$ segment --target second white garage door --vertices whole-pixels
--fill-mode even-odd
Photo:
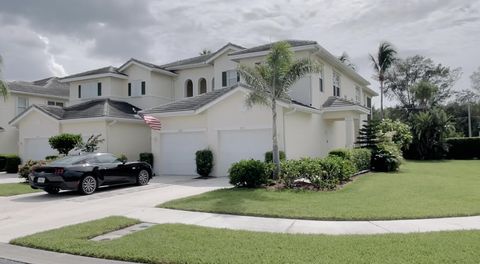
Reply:
[[[228,174],[228,170],[233,163],[243,159],[251,159],[264,160],[264,153],[272,149],[272,129],[254,129],[250,130],[244,129],[246,130],[229,130],[219,131],[219,152],[217,156],[218,161],[217,165],[219,175],[224,176]]]
[[[58,155],[57,151],[53,150],[50,145],[48,141],[48,138],[26,138],[24,142],[25,146],[24,147],[24,151],[25,151],[22,157],[24,161],[33,160],[44,160],[46,156],[53,155]]]
[[[165,133],[160,135],[160,166],[159,170],[161,175],[196,175],[195,152],[208,146],[205,132],[186,132],[184,133]]]

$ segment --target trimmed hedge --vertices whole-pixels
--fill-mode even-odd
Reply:
[[[273,162],[273,152],[271,151],[269,151],[265,153],[265,157],[264,161],[268,163]],[[286,160],[286,156],[284,151],[279,151],[279,157],[280,161],[282,161]]]
[[[6,166],[6,162],[7,158],[2,155],[0,155],[0,171],[4,171]]]
[[[474,137],[470,138],[448,138],[446,142],[449,146],[448,155],[447,153],[448,158],[453,159],[480,159],[480,137]]]
[[[14,154],[5,154],[7,155],[2,155],[0,156],[4,158],[4,166],[3,170],[4,170],[8,173],[17,173],[19,168],[18,168],[21,163],[21,160],[19,156]]]
[[[355,149],[336,149],[329,152],[329,156],[336,156],[341,158],[346,159],[351,161],[355,167],[356,171],[360,171],[369,170],[371,166],[372,153],[371,150],[364,148],[359,148]]]
[[[205,150],[199,150],[195,153],[196,157],[196,170],[199,175],[203,177],[208,177],[210,174],[213,168],[213,155],[212,151],[208,149],[203,149]]]
[[[154,161],[153,154],[151,153],[140,153],[139,156],[139,161],[142,161],[147,163],[151,165],[153,169],[153,162],[154,164],[153,159]]]
[[[230,184],[239,187],[255,188],[267,183],[268,178],[266,172],[266,163],[256,160],[250,159],[252,160],[242,160],[236,163],[232,164],[229,170]]]

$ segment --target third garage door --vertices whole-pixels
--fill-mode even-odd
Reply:
[[[231,164],[243,159],[253,159],[264,160],[264,153],[272,149],[272,129],[245,129],[243,130],[223,130],[219,131],[219,152],[217,156],[218,161],[217,165],[219,175],[227,175]]]

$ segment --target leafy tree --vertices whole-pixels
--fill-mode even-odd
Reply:
[[[319,66],[307,58],[297,60],[293,62],[293,53],[290,48],[290,45],[286,42],[278,42],[273,44],[270,52],[267,56],[265,63],[259,64],[252,67],[240,64],[238,70],[243,82],[252,90],[246,100],[247,105],[260,104],[266,105],[270,107],[272,112],[272,127],[273,161],[275,165],[275,169],[273,174],[274,178],[278,177],[280,170],[280,164],[277,133],[277,100],[289,100],[288,92],[293,85],[301,78],[310,73],[319,72]]]
[[[459,78],[461,74],[460,68],[452,69],[441,64],[436,64],[430,59],[416,54],[416,56],[400,59],[395,61],[392,68],[388,72],[385,78],[385,95],[390,98],[395,99],[400,103],[401,107],[405,108],[409,114],[418,111],[422,103],[428,102],[431,107],[437,106],[443,102],[452,95],[451,88]],[[435,85],[436,89],[433,88]]]
[[[91,153],[97,151],[99,147],[98,146],[99,144],[104,142],[106,140],[104,139],[100,139],[101,135],[102,134],[98,134],[96,135],[92,135],[88,138],[86,142],[83,142],[83,140],[79,141],[74,149],[79,150],[82,152],[86,152]]]
[[[1,54],[0,56],[0,96],[5,98],[4,99],[5,101],[8,96],[9,92],[8,93],[8,88],[7,84],[3,79],[2,71],[3,61]]]
[[[468,109],[465,102],[459,101],[461,100],[457,100],[449,103],[441,108],[445,109],[444,110],[452,116],[452,120],[454,123],[455,129],[459,134],[460,137],[468,136],[469,132],[468,117]],[[470,104],[471,112],[472,134],[474,136],[478,136],[480,133],[480,102],[472,102],[468,104]]]
[[[339,60],[347,66],[356,71],[356,66],[355,64],[351,62],[351,59],[347,52],[343,52],[338,58]]]
[[[76,147],[82,140],[81,135],[77,134],[73,134],[63,133],[49,138],[49,143],[52,148],[58,150],[59,154],[68,155],[69,151],[70,151]]]
[[[391,44],[387,42],[380,43],[376,56],[370,54],[370,58],[376,73],[375,78],[379,81],[380,85],[380,96],[381,101],[380,108],[381,119],[385,118],[384,117],[383,107],[384,89],[384,85],[386,74],[389,69],[396,60],[396,56],[397,52]]]
[[[411,128],[409,125],[398,120],[384,119],[378,124],[378,128],[381,133],[389,136],[393,142],[397,145],[399,149],[404,150],[408,148],[412,141],[413,137],[411,133]]]

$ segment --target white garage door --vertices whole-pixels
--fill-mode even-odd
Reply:
[[[23,157],[22,157],[24,161],[33,160],[44,160],[46,156],[53,155],[58,155],[57,151],[51,148],[48,142],[48,138],[27,138],[24,142],[25,145],[24,148],[25,151]]]
[[[271,129],[256,129],[254,130],[231,130],[219,131],[219,155],[217,155],[219,162],[217,163],[219,175],[227,175],[231,164],[243,159],[251,159],[264,160],[264,153],[272,149],[272,134]]]
[[[203,132],[187,132],[183,133],[169,133],[161,134],[160,139],[160,160],[159,165],[160,174],[165,175],[196,175],[195,154],[197,150],[205,149],[208,145],[207,144],[206,134]]]

